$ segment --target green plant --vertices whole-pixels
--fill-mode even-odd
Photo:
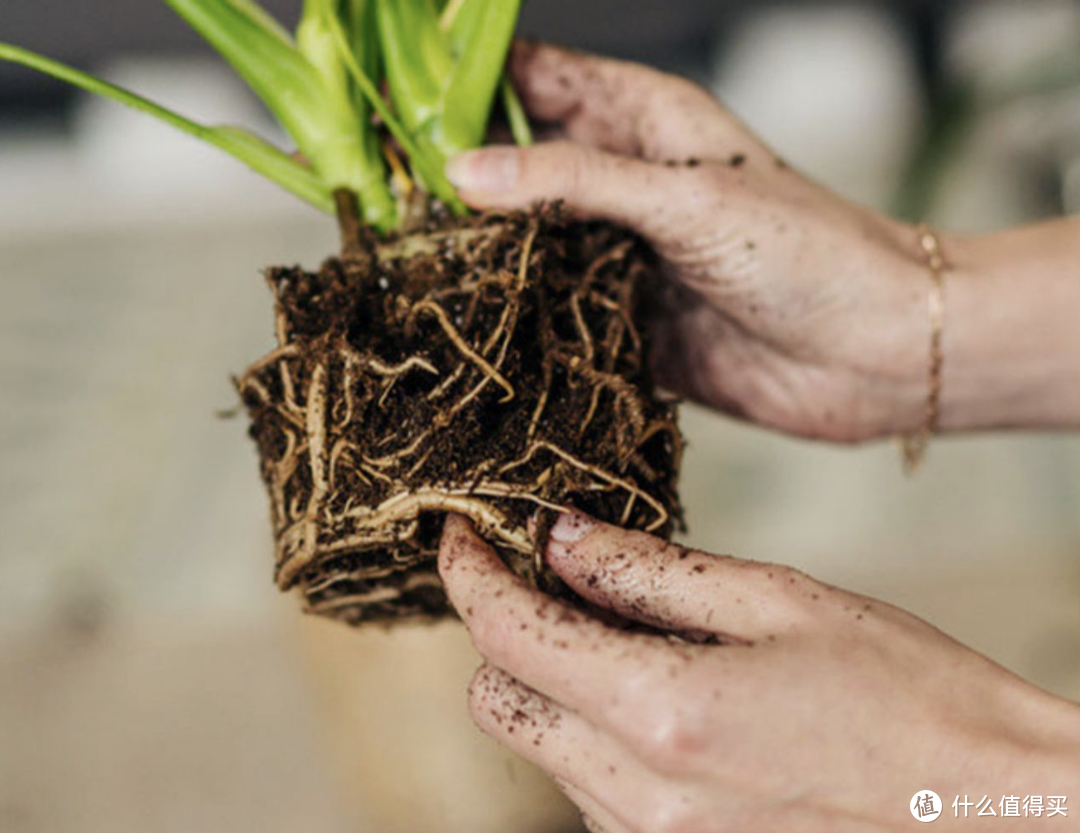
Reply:
[[[200,125],[140,96],[17,47],[0,45],[0,59],[17,61],[149,113],[226,151],[319,209],[339,215],[343,250],[315,270],[278,266],[263,273],[274,296],[275,347],[233,380],[250,422],[270,503],[277,585],[300,592],[307,610],[351,623],[445,617],[452,612],[435,567],[442,517],[447,511],[467,515],[521,578],[554,593],[569,594],[540,558],[543,537],[556,513],[574,506],[603,520],[666,536],[681,517],[675,482],[682,449],[673,403],[654,394],[638,297],[656,284],[655,262],[640,239],[610,224],[574,222],[559,206],[539,204],[518,212],[488,212],[471,218],[443,172],[447,158],[484,142],[493,101],[499,95],[516,142],[531,142],[525,115],[503,71],[521,0],[305,0],[295,34],[286,31],[252,0],[165,0],[231,64],[295,141],[295,155],[235,128]],[[395,235],[363,234],[361,225]]]
[[[356,197],[364,223],[385,232],[398,227],[403,214],[398,203],[415,184],[460,214],[466,210],[443,173],[448,157],[483,143],[495,95],[501,93],[516,142],[531,142],[524,114],[503,69],[521,0],[305,0],[295,35],[289,33],[254,0],[164,0],[229,62],[295,142],[299,158],[240,128],[200,124],[128,90],[25,49],[0,42],[0,60],[16,62],[147,113],[222,150],[320,210],[334,212],[342,194]],[[409,173],[400,162],[394,145],[404,153]],[[379,92],[385,82],[389,100]]]

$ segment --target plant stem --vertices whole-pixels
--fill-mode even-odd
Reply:
[[[340,233],[342,253],[344,257],[354,256],[361,251],[361,224],[357,197],[355,193],[345,188],[338,188],[333,193]]]

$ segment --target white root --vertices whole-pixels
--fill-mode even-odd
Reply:
[[[456,329],[443,308],[433,301],[426,299],[419,302],[414,308],[414,312],[429,312],[434,316],[447,336],[457,349],[470,361],[506,391],[506,395],[499,401],[505,404],[513,400],[515,393],[514,389],[492,364],[469,345]]]
[[[371,458],[364,455],[362,459],[365,464],[380,469],[384,469],[392,465],[401,459],[409,456],[416,452],[431,433],[430,428],[423,431],[408,445],[390,454],[375,458]]]
[[[311,480],[311,492],[301,522],[301,538],[298,550],[279,566],[278,582],[283,586],[290,586],[301,569],[313,560],[317,551],[322,506],[329,489],[327,475],[326,412],[327,369],[324,364],[316,364],[313,369],[305,404],[309,468]]]
[[[424,572],[409,573],[400,585],[384,585],[372,588],[364,592],[345,594],[313,602],[305,598],[304,607],[307,612],[318,613],[327,613],[356,605],[365,606],[397,599],[405,593],[421,587],[437,587],[440,582],[436,575]],[[344,579],[350,578],[350,576],[335,577],[335,582]],[[307,592],[311,592],[311,588],[305,588]]]
[[[251,376],[258,373],[281,360],[287,358],[295,357],[299,352],[299,347],[295,344],[288,344],[277,348],[268,353],[255,362],[250,365],[244,373],[245,377]]]
[[[554,444],[541,440],[533,443],[522,457],[502,467],[499,471],[503,473],[525,464],[534,457],[538,451],[546,450],[578,469],[612,486],[620,488],[641,499],[653,509],[657,516],[644,530],[649,533],[662,527],[671,516],[662,503],[630,481],[613,475],[603,469],[583,461]]]

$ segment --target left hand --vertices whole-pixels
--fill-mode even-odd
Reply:
[[[820,583],[790,568],[692,551],[570,513],[557,522],[546,554],[548,562],[575,592],[597,607],[682,637],[627,632],[530,588],[510,573],[464,518],[449,517],[438,561],[448,592],[485,661],[470,688],[470,708],[481,729],[548,771],[582,810],[591,829],[614,833],[737,831],[841,831],[910,828],[912,795],[931,789],[944,799],[938,826],[982,830],[985,818],[953,818],[952,798],[1002,796],[1063,795],[1080,801],[1080,707],[1039,690],[901,609]],[[1001,817],[987,822],[996,832],[1021,828],[1028,819]],[[1077,830],[1080,808],[1071,809],[1056,829]]]

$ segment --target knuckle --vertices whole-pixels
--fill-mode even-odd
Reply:
[[[602,90],[608,100],[619,106],[639,104],[645,98],[656,95],[658,91],[662,91],[676,77],[649,66],[638,63],[619,60],[606,61]]]
[[[625,83],[615,92],[624,91],[626,95],[635,95],[639,100],[642,94],[655,100],[667,103],[674,102],[687,102],[699,106],[707,101],[715,103],[714,97],[701,85],[687,78],[639,64],[631,64],[628,69],[627,76],[629,83]]]
[[[765,579],[762,583],[773,600],[778,612],[796,624],[810,617],[816,611],[812,603],[820,600],[827,591],[826,586],[806,573],[794,567],[767,563],[756,566],[760,578]]]
[[[673,101],[696,111],[706,108],[714,108],[718,106],[716,99],[704,86],[687,78],[678,76],[666,75],[664,79],[663,90],[666,96]]]
[[[650,721],[643,721],[644,725],[638,730],[638,742],[641,752],[652,768],[666,774],[674,774],[688,771],[701,750],[700,734],[692,730],[687,721],[678,712],[670,711]]]
[[[559,196],[572,205],[593,203],[592,193],[598,185],[609,185],[620,182],[624,171],[623,160],[610,157],[594,148],[573,142],[562,140],[548,144],[549,162],[535,172],[538,190]]]
[[[503,673],[488,665],[483,665],[475,673],[469,686],[467,699],[469,712],[474,723],[483,728],[496,724],[501,723],[501,713],[505,710],[506,694],[508,687],[508,681]]]

